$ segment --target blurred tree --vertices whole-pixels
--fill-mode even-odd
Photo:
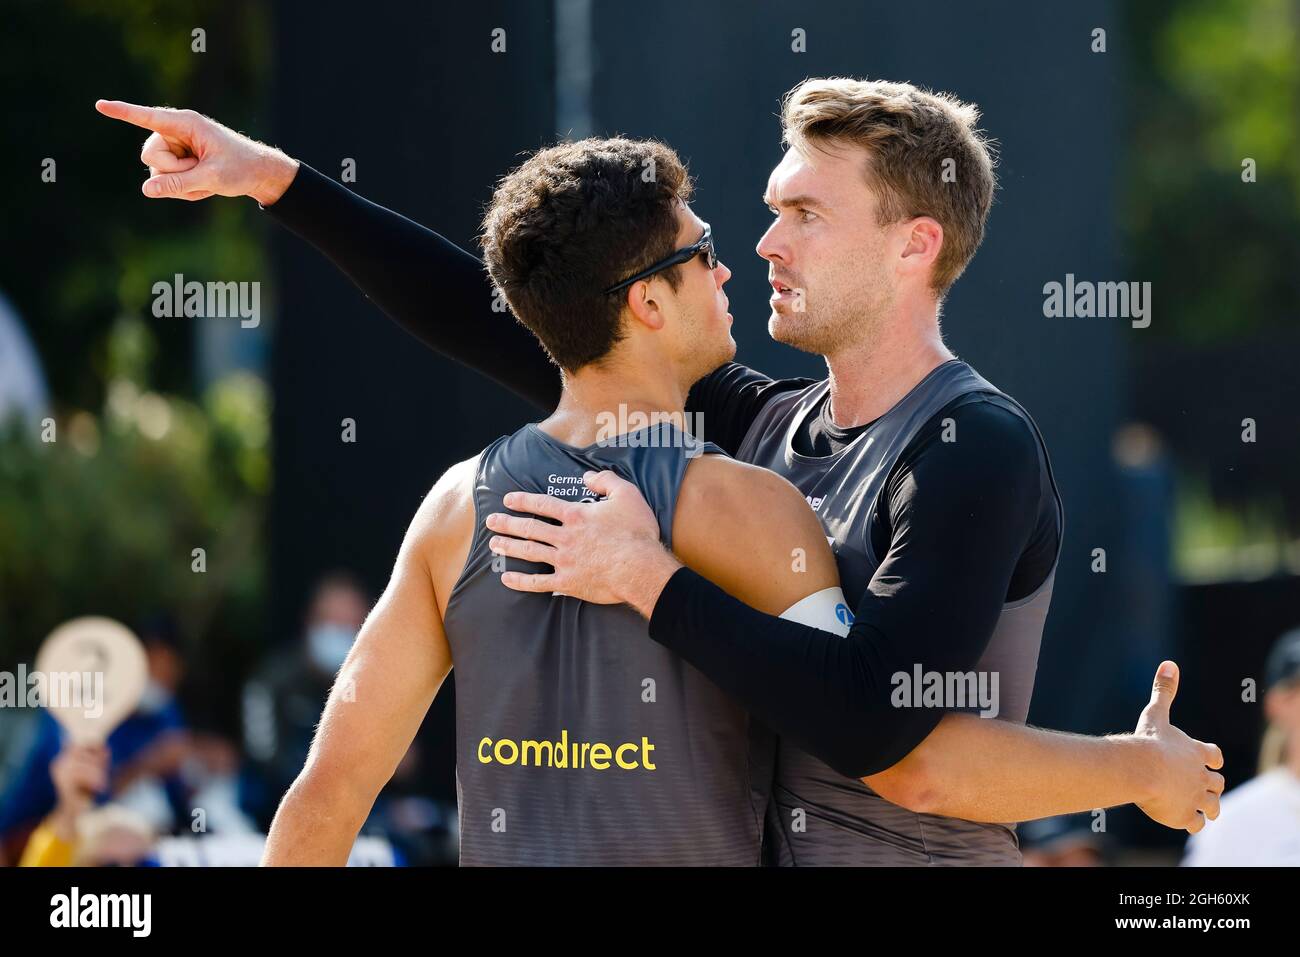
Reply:
[[[1286,541],[1300,532],[1300,427],[1294,411],[1300,399],[1292,358],[1300,345],[1300,73],[1300,2],[1296,0],[1159,0],[1120,5],[1126,20],[1129,144],[1122,214],[1133,279],[1152,282],[1155,315],[1150,328],[1133,337],[1135,415],[1158,428],[1172,450],[1180,476],[1175,559],[1184,576],[1205,577],[1264,574],[1292,566]]]
[[[265,129],[270,125],[258,110],[268,71],[269,29],[265,8],[251,0],[196,0],[179,4],[158,0],[122,0],[109,4],[87,0],[52,4],[35,0],[9,0],[0,37],[0,84],[10,95],[0,120],[6,149],[0,156],[6,190],[5,230],[0,234],[0,283],[30,327],[57,402],[71,407],[98,407],[106,387],[104,352],[112,318],[141,314],[149,300],[151,283],[179,272],[201,279],[263,279],[263,243],[252,202],[201,203],[146,201],[139,191],[143,170],[136,159],[146,132],[100,117],[92,107],[97,98],[127,99],[150,104],[191,107],[218,116],[232,126]],[[169,392],[192,392],[194,323],[164,320],[149,325],[156,342],[150,384]],[[205,52],[192,52],[194,29],[205,30]],[[42,182],[42,163],[55,160],[55,182]]]
[[[0,83],[7,92],[0,169],[8,186],[0,242],[0,284],[26,322],[48,375],[57,417],[57,442],[35,442],[31,429],[0,429],[0,668],[27,661],[53,625],[74,615],[105,613],[132,624],[160,609],[173,612],[190,644],[192,675],[208,675],[199,685],[236,681],[264,638],[265,506],[270,480],[268,397],[263,382],[245,374],[224,379],[195,399],[197,323],[217,320],[157,319],[151,314],[152,285],[180,273],[197,280],[266,280],[265,236],[251,200],[197,203],[145,200],[138,151],[147,133],[97,115],[93,101],[106,97],[198,109],[236,127],[265,132],[271,125],[263,110],[270,63],[269,10],[253,0],[64,0],[7,0],[0,37]],[[192,571],[194,548],[206,549],[206,572]],[[47,159],[55,162],[53,182],[41,178]]]
[[[199,404],[141,389],[128,378],[113,379],[102,414],[76,412],[56,423],[55,442],[40,442],[14,424],[0,432],[0,667],[11,669],[17,661],[31,662],[41,639],[60,621],[82,614],[105,614],[133,625],[159,610],[173,613],[187,641],[192,674],[229,674],[250,662],[262,635],[265,502],[270,479],[268,398],[264,384],[254,376],[238,373],[212,386]],[[118,328],[112,353],[128,353],[138,330]],[[203,548],[202,571],[197,569],[193,550]]]
[[[1131,20],[1130,147],[1124,217],[1135,278],[1152,281],[1161,315],[1148,336],[1137,337],[1140,347],[1157,348],[1169,336],[1190,344],[1208,344],[1264,332],[1295,329],[1300,298],[1300,110],[1300,4],[1294,0],[1163,0],[1120,7]],[[1243,182],[1243,161],[1254,160],[1255,182]]]

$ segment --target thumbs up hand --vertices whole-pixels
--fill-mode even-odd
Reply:
[[[1160,665],[1154,681],[1151,699],[1140,715],[1134,734],[1134,738],[1147,740],[1152,746],[1148,798],[1136,803],[1150,818],[1166,826],[1196,834],[1207,822],[1218,817],[1224,778],[1216,769],[1223,767],[1223,754],[1218,746],[1193,739],[1171,723],[1171,706],[1178,690],[1179,668],[1173,661],[1165,661]]]

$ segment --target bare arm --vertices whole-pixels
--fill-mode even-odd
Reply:
[[[1178,684],[1176,670],[1172,678],[1157,677],[1152,697],[1133,734],[1097,737],[1069,734],[968,715],[947,715],[921,744],[890,769],[862,780],[881,796],[912,811],[993,823],[1010,823],[1134,803],[1160,822],[1194,832],[1217,816],[1225,778],[1209,768],[1222,768],[1222,753],[1217,747],[1193,740],[1169,723],[1169,708]],[[1179,765],[1200,766],[1204,798],[1177,805],[1169,799],[1168,782],[1177,777]]]
[[[721,456],[705,456],[690,463],[676,505],[673,524],[673,548],[676,558],[748,605],[778,616],[806,596],[840,584],[837,566],[818,519],[798,490],[787,480],[773,472]]]
[[[387,589],[365,623],[334,684],[304,768],[286,794],[273,821],[262,863],[266,865],[344,865],[378,794],[397,768],[453,662],[436,599],[431,558],[446,546],[446,525],[438,511],[448,497],[440,493],[443,479],[426,500],[408,530]]]

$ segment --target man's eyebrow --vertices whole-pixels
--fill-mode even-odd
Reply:
[[[771,200],[765,192],[761,198],[763,203],[768,206],[787,207],[796,207],[826,209],[826,204],[809,195],[803,195],[783,198],[779,202]]]

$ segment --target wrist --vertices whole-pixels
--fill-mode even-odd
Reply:
[[[58,838],[66,842],[72,841],[76,835],[76,826],[79,814],[76,810],[66,804],[59,803],[46,819],[45,823]]]
[[[296,177],[299,167],[299,161],[276,149],[268,149],[260,159],[257,179],[254,186],[247,194],[264,207],[272,205],[278,201]]]
[[[670,578],[683,566],[673,555],[656,542],[652,549],[647,548],[644,560],[637,561],[635,573],[628,576],[623,601],[649,621],[659,597]]]
[[[1159,766],[1160,758],[1158,746],[1154,739],[1135,734],[1110,735],[1107,740],[1113,742],[1121,757],[1121,771],[1125,793],[1129,796],[1129,802],[1139,804],[1150,801],[1159,795]]]

